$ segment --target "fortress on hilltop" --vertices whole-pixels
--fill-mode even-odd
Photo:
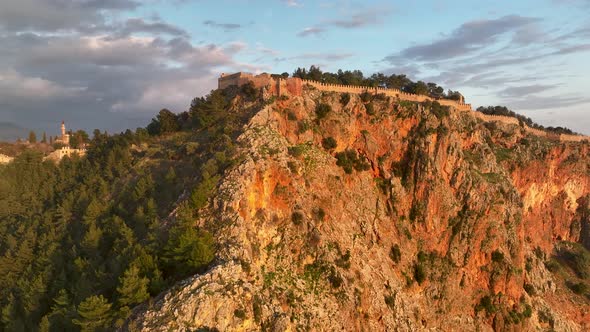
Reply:
[[[226,74],[222,73],[218,80],[218,89],[224,89],[231,86],[235,86],[239,87],[250,82],[257,88],[266,88],[270,94],[278,97],[285,94],[297,96],[302,96],[303,86],[310,86],[322,91],[359,94],[366,92],[378,94],[382,94],[405,101],[421,102],[428,101],[435,101],[442,105],[451,107],[459,111],[469,111],[473,112],[474,116],[485,121],[501,122],[507,124],[513,124],[520,125],[519,120],[513,117],[494,115],[489,115],[479,112],[473,110],[471,104],[466,104],[462,95],[459,101],[447,99],[435,99],[428,96],[408,93],[397,89],[392,89],[380,87],[358,86],[325,83],[293,77],[284,78],[278,75],[273,75],[266,73],[256,75],[249,73],[239,72],[232,74]],[[584,140],[588,140],[588,136],[578,135],[556,134],[551,133],[524,125],[524,129],[529,133],[539,136],[557,139],[561,141],[567,141],[580,142]]]
[[[63,146],[49,154],[44,159],[48,160],[59,161],[66,156],[69,157],[75,154],[83,157],[86,153],[86,148],[72,148],[70,145],[70,135],[66,131],[65,123],[66,122],[62,121],[61,126],[61,137],[59,137],[53,142],[55,143],[62,144]]]

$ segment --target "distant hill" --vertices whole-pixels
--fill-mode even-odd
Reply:
[[[0,122],[0,141],[15,141],[18,137],[23,138],[28,134],[27,130],[15,124],[7,122]]]

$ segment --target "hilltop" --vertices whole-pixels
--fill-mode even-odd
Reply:
[[[354,86],[337,92],[344,84],[301,79],[301,83],[269,75],[262,80],[230,84],[192,101],[189,111],[176,115],[164,108],[146,128],[113,136],[99,135],[90,142],[85,158],[65,158],[57,165],[42,162],[39,154],[25,153],[0,170],[1,291],[4,328],[118,329],[131,331],[204,330],[236,331],[341,330],[553,330],[586,331],[590,326],[590,195],[589,144],[586,137],[540,130],[514,117],[493,116],[473,111],[461,98],[444,100],[400,90],[406,98],[379,89]]]
[[[585,330],[590,322],[588,283],[590,255],[588,142],[567,142],[512,120],[493,121],[476,112],[449,107],[433,101],[407,101],[380,93],[332,92],[312,84],[303,84],[301,89],[285,89],[278,97],[272,84],[263,89],[269,95],[260,111],[252,116],[235,142],[243,159],[223,175],[212,199],[199,215],[198,226],[212,231],[219,242],[219,252],[213,267],[203,275],[187,279],[149,304],[138,308],[126,326],[130,329],[151,330],[192,329],[204,326],[221,330],[416,330],[433,328],[443,330],[514,330],[528,329]],[[246,82],[241,89],[250,90]]]

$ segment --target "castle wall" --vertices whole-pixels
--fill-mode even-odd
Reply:
[[[63,158],[67,156],[67,157],[71,157],[72,155],[76,154],[80,156],[84,156],[86,153],[86,149],[75,149],[68,147],[62,147],[62,148],[54,151],[48,155],[43,159],[48,160],[59,161]]]
[[[3,154],[0,154],[0,164],[6,164],[11,162],[14,158],[12,157],[7,156]]]
[[[360,94],[366,92],[377,94],[383,94],[400,100],[416,102],[435,101],[442,105],[451,107],[460,111],[470,111],[476,117],[484,121],[489,121],[500,122],[505,124],[520,125],[519,120],[513,117],[494,115],[487,115],[480,112],[473,111],[471,104],[464,103],[463,100],[459,101],[444,99],[434,99],[428,96],[422,95],[418,95],[404,92],[398,89],[391,89],[379,87],[357,86],[325,83],[297,78],[274,78],[270,75],[265,73],[255,76],[251,74],[242,72],[229,75],[222,74],[218,82],[219,89],[223,89],[233,85],[237,86],[241,86],[249,82],[253,82],[255,87],[259,88],[263,87],[267,87],[272,95],[279,96],[288,93],[296,96],[300,96],[305,85],[311,86],[321,91]],[[554,135],[542,130],[531,128],[525,125],[525,130],[534,135],[545,137],[552,137],[561,141],[580,142],[588,139],[588,136],[574,135]]]

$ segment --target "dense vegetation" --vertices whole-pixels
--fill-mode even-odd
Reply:
[[[157,294],[179,279],[206,269],[214,259],[215,240],[207,230],[195,227],[195,221],[213,191],[222,172],[236,160],[235,150],[231,143],[242,127],[241,122],[258,104],[244,101],[251,97],[237,97],[243,112],[227,112],[230,100],[240,93],[230,90],[214,91],[206,97],[193,100],[189,111],[177,115],[163,109],[148,127],[111,136],[96,131],[90,141],[86,158],[65,158],[58,164],[42,160],[42,154],[34,151],[23,152],[11,163],[0,168],[0,330],[15,331],[111,330],[122,323],[130,313],[130,308]]]
[[[429,96],[436,99],[445,99],[460,100],[461,94],[457,91],[448,90],[445,94],[444,88],[434,83],[426,83],[422,81],[414,82],[405,75],[399,75],[393,74],[388,76],[381,73],[375,73],[369,77],[365,77],[361,70],[347,71],[338,70],[336,73],[324,72],[318,67],[312,66],[308,69],[302,68],[298,68],[293,72],[293,77],[318,81],[325,83],[377,87],[384,87],[394,89],[398,89],[404,92]]]
[[[536,123],[531,119],[523,115],[517,113],[511,110],[504,106],[491,106],[483,107],[477,107],[477,111],[490,115],[496,115],[513,117],[519,120],[520,123],[523,123],[530,127],[551,132],[557,134],[567,134],[574,135],[578,133],[576,133],[569,129],[564,127],[545,127]]]

